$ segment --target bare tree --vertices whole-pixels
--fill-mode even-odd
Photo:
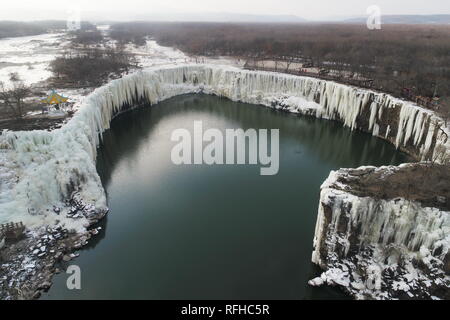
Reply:
[[[30,92],[30,87],[26,86],[17,73],[9,73],[9,79],[11,83],[11,87],[6,87],[4,83],[0,81],[0,104],[10,110],[16,118],[22,118],[24,115],[24,100]]]
[[[288,72],[291,65],[294,61],[292,60],[294,60],[293,57],[289,57],[289,58],[286,63],[286,68],[285,72]]]
[[[447,166],[450,165],[450,154],[445,146],[445,145],[440,144],[435,147],[434,153],[431,160],[431,164],[432,166],[439,165],[443,165]]]
[[[441,99],[441,105],[439,109],[439,113],[442,117],[444,119],[446,127],[449,123],[450,119],[450,97],[445,97]]]
[[[435,134],[436,144],[430,158],[430,162],[431,166],[439,164],[448,165],[450,164],[450,153],[447,149],[446,145],[448,141],[449,137],[443,127],[447,125],[441,121],[437,119],[435,119],[430,122],[430,126],[433,126],[435,129]]]

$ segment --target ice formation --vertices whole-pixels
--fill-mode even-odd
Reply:
[[[183,65],[149,69],[123,77],[95,90],[85,101],[73,118],[61,128],[50,132],[45,131],[17,132],[4,131],[0,137],[0,173],[2,177],[0,188],[0,222],[11,221],[22,221],[28,225],[40,225],[51,224],[57,221],[69,224],[74,229],[82,229],[86,221],[66,221],[62,215],[54,215],[53,207],[64,207],[64,202],[75,190],[84,201],[100,208],[106,207],[106,197],[95,167],[96,150],[101,141],[102,133],[109,128],[112,118],[119,113],[142,102],[153,104],[177,95],[200,92],[226,97],[233,100],[262,105],[291,112],[316,116],[322,118],[339,120],[352,129],[361,129],[388,140],[424,160],[434,155],[438,158],[438,146],[443,146],[446,153],[449,149],[448,130],[437,130],[435,124],[440,120],[432,112],[387,95],[318,79],[257,71],[247,71],[227,66],[209,65]],[[401,107],[398,117],[390,120],[388,111]],[[368,114],[366,124],[362,119]],[[14,179],[2,179],[8,175]]]
[[[338,189],[337,172],[332,172],[321,188],[321,202],[316,229],[314,243],[313,262],[319,265],[323,264],[318,248],[324,234],[323,230],[325,221],[324,205],[330,207],[333,214],[331,222],[327,229],[336,230],[331,232],[332,237],[336,237],[332,243],[333,247],[332,252],[338,242],[344,256],[348,254],[350,247],[349,238],[357,228],[361,245],[376,243],[382,246],[392,245],[404,248],[412,252],[417,252],[424,249],[432,253],[441,252],[439,258],[443,260],[450,247],[450,213],[434,208],[421,206],[416,202],[403,199],[383,200],[366,197],[359,197]],[[337,240],[338,226],[342,218],[347,222],[346,231]],[[386,170],[385,166],[376,170]]]

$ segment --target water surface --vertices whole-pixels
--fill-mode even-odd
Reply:
[[[306,282],[320,273],[311,263],[312,243],[318,208],[320,187],[331,171],[344,167],[357,167],[363,165],[395,165],[409,161],[406,155],[396,151],[392,145],[364,133],[352,132],[336,122],[298,116],[206,95],[187,95],[174,98],[154,106],[137,110],[121,115],[112,122],[111,130],[105,133],[98,157],[98,169],[107,192],[110,214],[101,224],[103,230],[72,264],[80,265],[82,273],[82,291],[70,291],[65,288],[68,275],[63,273],[55,277],[54,286],[44,298],[49,299],[341,299],[346,297],[336,288],[310,288]],[[180,128],[192,129],[194,120],[202,120],[204,128],[280,129],[280,170],[277,176],[259,176],[259,166],[176,166],[171,162],[170,153],[175,143],[169,141],[173,130]]]

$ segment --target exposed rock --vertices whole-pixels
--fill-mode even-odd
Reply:
[[[48,290],[52,285],[52,283],[48,281],[46,281],[39,285],[37,289],[40,290]]]
[[[82,248],[92,236],[94,230],[98,233],[98,228],[80,233],[74,232],[64,229],[60,226],[54,227],[44,227],[27,231],[22,239],[5,247],[0,253],[0,299],[6,300],[37,299],[41,296],[41,291],[47,291],[52,285],[51,279],[54,274],[60,272],[60,268],[54,268],[57,262],[63,260],[67,262],[72,260],[79,256],[72,251]],[[78,205],[89,210],[85,213],[80,207],[80,214],[93,215],[95,211],[92,207],[88,207],[78,201]],[[107,213],[103,210],[98,211],[98,217],[102,217]]]

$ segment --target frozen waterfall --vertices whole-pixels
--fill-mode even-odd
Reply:
[[[65,221],[63,217],[55,215],[52,210],[53,206],[64,207],[64,201],[76,190],[83,200],[98,208],[106,208],[106,197],[95,166],[96,154],[103,132],[109,128],[112,118],[122,111],[123,106],[134,107],[139,101],[154,104],[177,95],[200,92],[226,97],[232,100],[261,105],[297,113],[311,115],[321,118],[338,120],[352,129],[361,129],[392,142],[399,148],[409,146],[415,149],[416,156],[424,160],[431,157],[440,144],[450,151],[447,135],[448,129],[438,131],[436,125],[440,120],[432,112],[387,95],[318,79],[257,71],[247,71],[227,66],[205,65],[184,65],[170,67],[149,69],[115,80],[96,90],[87,98],[85,103],[69,122],[61,128],[50,132],[44,131],[18,132],[4,131],[0,137],[0,174],[3,180],[0,189],[0,222],[21,221],[28,225],[43,225],[53,223],[57,220],[70,225],[73,229],[82,229],[86,221]],[[400,109],[397,118],[389,119],[389,111]],[[362,121],[366,112],[368,121]]]

